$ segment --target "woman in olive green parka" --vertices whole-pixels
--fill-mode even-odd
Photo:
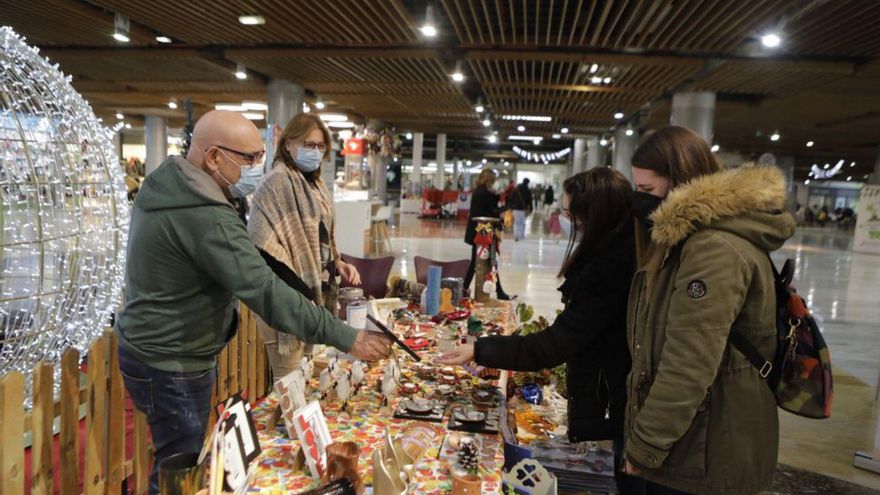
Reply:
[[[724,171],[703,139],[684,128],[671,127],[656,132],[642,144],[633,159],[634,182],[638,191],[665,199],[647,219],[652,239],[645,263],[634,278],[629,301],[628,331],[633,364],[628,383],[629,406],[626,423],[625,470],[642,476],[661,492],[677,491],[698,494],[754,494],[770,486],[777,461],[779,429],[775,400],[768,386],[746,358],[728,343],[731,330],[741,332],[768,360],[774,355],[776,329],[774,280],[768,253],[780,248],[795,231],[795,220],[783,209],[787,188],[782,172],[774,167],[740,167]]]

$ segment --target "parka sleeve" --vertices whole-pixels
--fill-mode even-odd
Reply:
[[[631,434],[626,440],[626,457],[638,467],[653,469],[662,466],[672,446],[687,432],[717,375],[730,330],[744,303],[751,277],[749,265],[734,246],[717,233],[703,231],[693,235],[683,246],[678,271],[674,278],[666,330],[666,338],[655,377],[641,410],[635,418]]]

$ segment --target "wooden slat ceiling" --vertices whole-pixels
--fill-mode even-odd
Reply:
[[[684,89],[718,92],[716,139],[724,148],[738,147],[747,152],[774,150],[799,156],[798,164],[823,155],[846,154],[866,163],[876,156],[880,118],[880,0],[741,0],[720,2],[703,0],[189,0],[52,0],[30,1],[0,0],[0,24],[10,25],[73,76],[74,85],[106,120],[116,112],[171,115],[173,126],[182,124],[183,110],[169,111],[168,98],[192,98],[197,116],[218,103],[264,98],[269,78],[285,78],[304,86],[310,103],[320,98],[330,109],[392,124],[403,130],[439,132],[485,144],[484,116],[472,111],[479,98],[487,106],[499,136],[513,134],[520,123],[501,119],[503,114],[552,116],[550,123],[524,122],[528,133],[549,137],[567,126],[573,135],[607,132],[619,111],[639,127],[668,122],[670,94]],[[130,17],[132,42],[122,46],[111,38],[115,12]],[[433,5],[440,36],[426,41],[418,31],[428,5]],[[771,52],[760,46],[760,35],[773,31],[781,33],[783,44]],[[267,20],[263,26],[243,26],[237,17],[257,13]],[[251,76],[243,82],[234,78],[234,64],[243,63]],[[448,77],[457,63],[466,75],[465,83],[457,84]],[[781,142],[768,143],[765,133],[771,128],[783,134]],[[163,46],[153,39],[160,33],[175,41]],[[818,143],[811,150],[803,147],[805,139]],[[594,82],[593,77],[611,78],[611,83]],[[565,143],[547,139],[556,149]]]

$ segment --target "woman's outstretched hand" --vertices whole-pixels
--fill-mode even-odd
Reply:
[[[468,343],[459,346],[454,350],[441,355],[435,359],[435,364],[450,365],[462,365],[474,360],[474,343]]]

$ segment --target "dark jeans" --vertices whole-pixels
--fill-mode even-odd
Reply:
[[[469,265],[464,281],[464,291],[468,294],[472,294],[476,296],[477,289],[475,285],[473,294],[469,290],[475,274],[475,267],[477,259],[477,246],[475,243],[472,247],[472,251]],[[505,294],[500,282],[500,274],[497,275],[496,291],[497,297]],[[477,283],[482,283],[481,281],[477,281]]]
[[[201,451],[212,405],[211,400],[214,383],[216,379],[216,369],[192,372],[168,372],[155,369],[141,362],[120,346],[119,351],[119,364],[126,388],[136,408],[146,415],[155,451],[155,457],[150,479],[150,495],[158,495],[158,467],[162,460],[177,453],[197,453]]]

